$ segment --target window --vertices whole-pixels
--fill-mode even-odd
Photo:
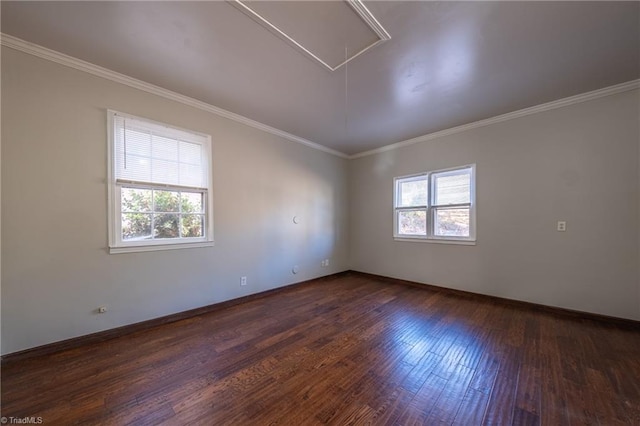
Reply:
[[[211,173],[210,136],[178,129],[114,111],[109,111],[109,202],[110,206],[109,243],[111,253],[207,246],[213,244]]]
[[[475,241],[475,164],[458,168],[431,172],[411,176],[395,178],[394,183],[394,238],[399,239],[424,240],[467,243]]]

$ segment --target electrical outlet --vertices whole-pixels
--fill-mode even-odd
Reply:
[[[324,264],[325,262],[324,266],[327,267],[328,267],[330,263],[329,259],[325,259]]]
[[[97,308],[97,313],[106,313],[107,309],[106,306],[101,306]]]
[[[240,285],[243,286],[247,285],[247,278],[246,276],[242,276],[240,280]]]
[[[558,221],[557,224],[557,231],[561,232],[565,232],[566,230],[566,221]]]

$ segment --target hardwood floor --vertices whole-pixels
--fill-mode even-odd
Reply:
[[[293,287],[281,293],[108,341],[25,360],[5,363],[2,367],[2,417],[41,416],[44,424],[60,425],[75,424],[259,425],[368,424],[408,425],[412,424],[497,425],[640,425],[640,330],[636,327],[557,315],[530,307],[515,307],[502,301],[398,285],[355,273]]]

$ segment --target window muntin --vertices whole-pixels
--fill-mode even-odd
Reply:
[[[417,175],[396,178],[394,188],[394,237],[400,239],[467,241],[475,241],[475,208],[474,204],[475,192],[475,165],[470,165],[453,169],[429,172]]]
[[[209,172],[211,168],[210,136],[175,128],[125,114],[109,111],[110,131],[110,242],[111,252],[172,248],[212,245],[212,198]]]

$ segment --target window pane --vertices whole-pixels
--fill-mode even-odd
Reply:
[[[163,213],[165,214],[156,214],[154,218],[154,238],[160,239],[169,238],[180,238],[179,227],[179,214]]]
[[[460,204],[470,202],[470,189],[471,169],[465,169],[459,171],[442,173],[433,175],[435,196],[434,205]]]
[[[181,223],[182,229],[182,236],[186,238],[187,237],[203,237],[204,221],[204,215],[182,215],[182,219]]]
[[[447,236],[468,237],[469,233],[470,219],[469,208],[457,208],[449,209],[444,208],[434,210],[434,234],[438,236]]]
[[[151,214],[147,213],[126,213],[122,215],[122,240],[126,241],[151,239]]]
[[[398,194],[397,198],[398,206],[399,207],[423,206],[427,204],[427,177],[422,178],[410,178],[398,181]]]
[[[152,209],[152,191],[148,189],[129,188],[123,187],[121,191],[122,212],[150,212]]]
[[[398,211],[398,235],[426,235],[426,211]]]
[[[179,192],[173,191],[167,191],[155,190],[154,193],[155,212],[179,212]]]
[[[197,193],[181,192],[182,213],[203,213],[203,193]]]

